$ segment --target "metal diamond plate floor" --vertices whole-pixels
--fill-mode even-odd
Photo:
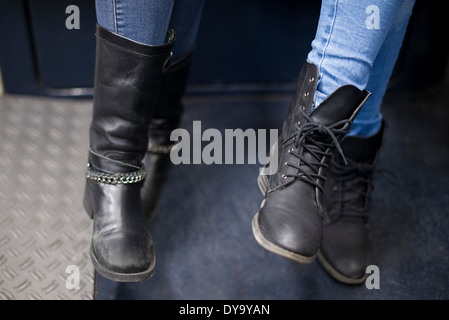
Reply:
[[[92,300],[94,287],[93,270],[88,253],[91,234],[91,221],[84,211],[81,198],[85,168],[80,160],[86,154],[88,129],[91,113],[91,100],[70,100],[15,96],[0,96],[0,300],[27,300],[31,299],[54,300]]]

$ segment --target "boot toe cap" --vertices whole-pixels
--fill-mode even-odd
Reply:
[[[260,210],[256,221],[259,234],[265,241],[275,245],[274,250],[269,251],[278,251],[275,247],[278,247],[297,255],[308,258],[312,260],[318,252],[320,244],[322,230],[322,219],[313,203],[310,209],[307,204],[303,204],[281,201],[267,197],[265,203]]]
[[[361,222],[356,223],[348,221],[342,220],[323,228],[323,236],[320,251],[319,260],[324,264],[326,269],[338,280],[349,283],[353,283],[362,282],[366,276],[366,268],[368,264],[369,252],[369,231],[367,226]]]
[[[133,234],[124,234],[111,237],[106,237],[97,242],[93,238],[92,251],[95,256],[96,261],[104,268],[116,273],[129,274],[145,272],[152,268],[152,264],[154,264],[154,247],[150,236],[141,236]]]

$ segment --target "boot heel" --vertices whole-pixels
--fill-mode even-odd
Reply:
[[[94,211],[92,207],[92,196],[90,191],[89,193],[90,188],[88,186],[89,182],[87,180],[86,182],[86,186],[83,201],[83,205],[86,212],[88,216],[92,219],[93,219],[94,213]]]

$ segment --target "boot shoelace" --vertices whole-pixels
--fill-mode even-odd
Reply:
[[[373,182],[373,175],[377,173],[388,181],[387,182],[398,188],[401,183],[398,177],[392,171],[385,169],[375,169],[375,164],[365,163],[359,163],[350,161],[344,164],[336,159],[332,159],[332,171],[336,177],[337,185],[335,186],[342,196],[338,198],[340,203],[333,203],[333,206],[340,209],[329,214],[336,216],[346,216],[368,218],[368,209],[371,193],[374,189]]]
[[[367,218],[368,214],[367,208],[370,198],[370,194],[373,188],[372,181],[374,169],[374,165],[367,163],[357,163],[353,161],[349,161],[349,163],[344,164],[337,160],[332,160],[332,171],[336,176],[336,185],[334,191],[338,191],[341,195],[335,201],[339,203],[334,203],[333,207],[339,209],[330,213],[332,215],[358,217]]]
[[[322,158],[326,156],[332,156],[332,150],[326,151],[334,146],[346,164],[346,160],[340,145],[337,135],[344,135],[350,131],[344,127],[349,128],[352,122],[348,119],[339,121],[329,126],[325,126],[315,121],[302,109],[299,110],[306,121],[303,125],[296,123],[296,131],[282,143],[286,145],[292,138],[295,144],[293,149],[289,149],[288,152],[300,160],[299,166],[286,161],[285,165],[290,166],[298,170],[298,174],[287,174],[283,175],[284,178],[291,177],[297,178],[310,184],[316,187],[322,192],[324,191],[322,186],[318,182],[318,180],[326,181],[326,177],[318,173],[321,167],[328,168],[327,164],[321,162]],[[302,146],[303,150],[311,154],[316,161],[310,161],[306,160],[302,153],[300,154],[293,152]]]

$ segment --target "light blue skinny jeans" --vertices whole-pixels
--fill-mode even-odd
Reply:
[[[381,127],[382,120],[381,107],[384,95],[402,44],[410,16],[414,6],[415,0],[323,0],[316,35],[312,43],[312,49],[308,55],[307,60],[317,66],[319,70],[319,79],[314,100],[314,108],[318,107],[328,96],[341,86],[348,84],[353,85],[362,90],[367,88],[372,94],[357,116],[351,128],[350,136],[368,137],[377,133]]]

